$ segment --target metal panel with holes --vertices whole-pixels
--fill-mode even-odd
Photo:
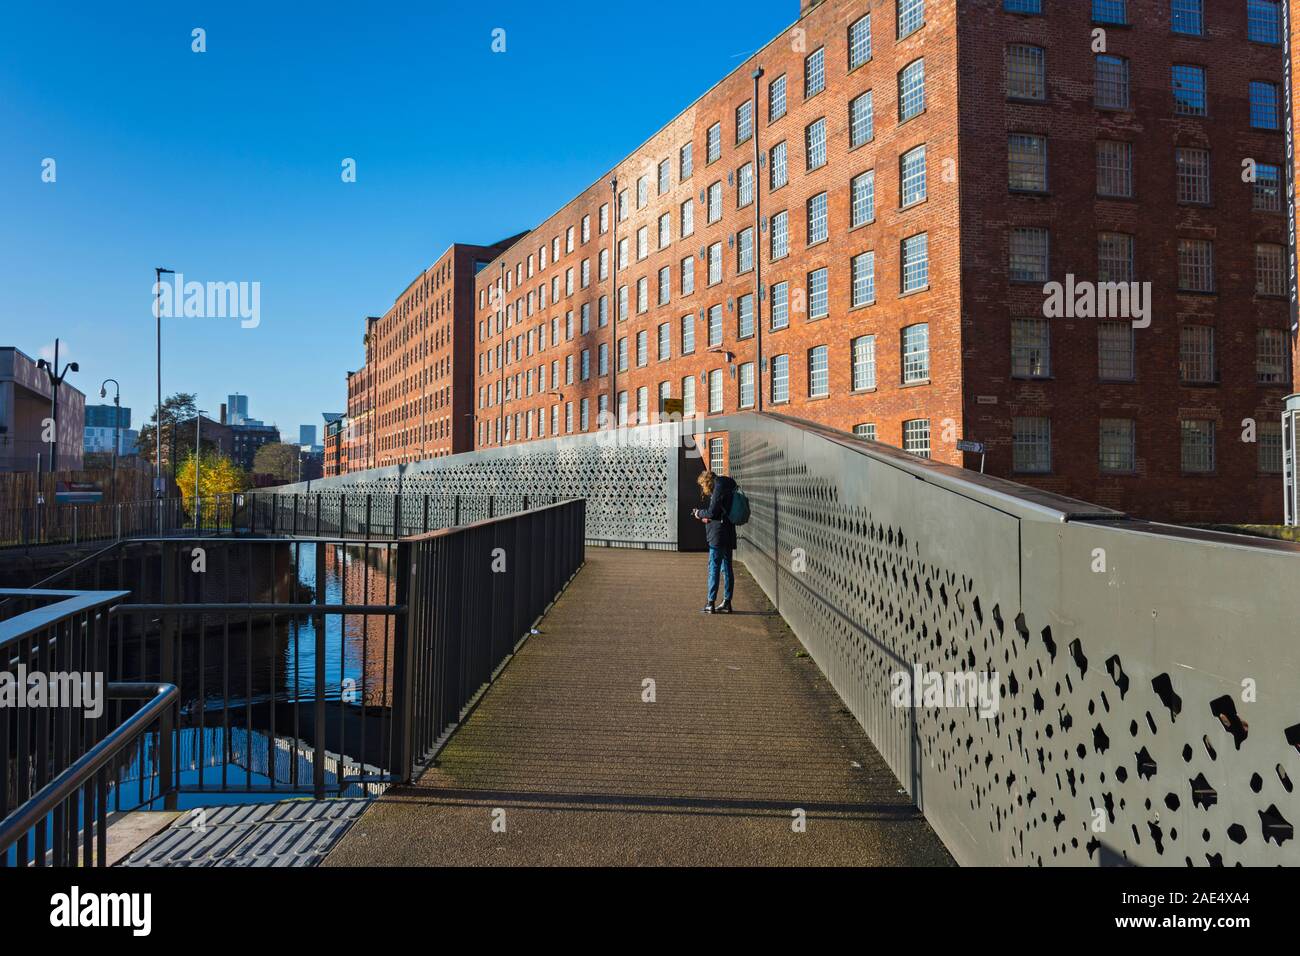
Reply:
[[[1150,524],[1097,507],[913,457],[892,448],[779,416],[741,415],[713,421],[715,429],[729,429],[731,471],[751,499],[752,519],[742,530],[741,557],[960,863],[988,865],[1266,865],[1300,863],[1292,826],[1300,815],[1300,662],[1291,633],[1300,615],[1300,547]],[[897,673],[988,675],[999,691],[994,715],[946,702],[899,706],[893,695]]]

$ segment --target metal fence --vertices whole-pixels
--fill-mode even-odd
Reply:
[[[397,598],[409,607],[399,648],[396,684],[400,710],[411,715],[402,735],[403,766],[425,762],[478,695],[583,563],[585,501],[576,499],[498,520],[488,520],[422,535],[402,544],[398,580],[409,582]]]
[[[174,686],[132,684],[109,681],[109,609],[126,595],[114,591],[89,592],[0,589],[4,618],[0,623],[0,672],[8,681],[8,698],[0,711],[0,866],[104,865],[108,795],[113,764],[144,736],[176,696]],[[110,721],[108,701],[120,709],[124,701],[145,701],[123,719]]]
[[[781,416],[744,414],[715,422],[730,433],[730,468],[752,503],[738,553],[960,863],[986,865],[1271,865],[1300,863],[1293,825],[1300,816],[1300,704],[1300,660],[1292,634],[1300,617],[1300,547],[1130,520],[1121,514],[904,454],[898,450]],[[996,702],[982,714],[980,692]]]
[[[17,675],[19,666],[62,664],[104,675],[112,698],[92,720],[76,709],[18,711],[11,733],[9,711],[0,706],[0,741],[8,741],[0,766],[0,857],[20,866],[36,859],[71,865],[79,832],[88,864],[97,845],[102,860],[105,811],[176,805],[178,797],[227,792],[328,796],[372,794],[412,776],[461,717],[582,563],[585,502],[572,500],[399,540],[328,537],[181,536],[121,541],[63,572],[60,590],[0,591],[0,669]],[[67,591],[69,584],[95,587],[94,591]],[[142,706],[132,697],[153,694]]]

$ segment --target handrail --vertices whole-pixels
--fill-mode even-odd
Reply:
[[[0,855],[4,854],[35,825],[73,795],[131,743],[169,706],[177,700],[178,690],[174,684],[139,682],[109,683],[104,689],[108,699],[131,700],[148,699],[148,702],[66,768],[22,805],[0,822]]]

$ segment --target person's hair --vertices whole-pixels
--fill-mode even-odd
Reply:
[[[710,470],[706,470],[697,477],[697,481],[702,493],[702,497],[709,498],[712,494],[716,478],[715,473]]]

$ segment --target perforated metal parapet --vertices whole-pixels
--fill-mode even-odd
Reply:
[[[1022,499],[993,483],[963,480],[955,470],[905,462],[900,454],[762,416],[731,419],[731,471],[750,496],[752,516],[739,553],[959,861],[966,864],[1296,865],[1300,858],[1292,828],[1300,814],[1295,785],[1300,776],[1300,663],[1294,633],[1300,614],[1300,552],[1252,544],[1246,538],[1179,533],[1140,522],[1073,520],[1069,501],[1055,510],[1027,488]],[[896,673],[995,674],[1000,704],[991,718],[965,706],[898,706],[893,697]]]
[[[462,523],[487,517],[487,498],[496,498],[496,514],[522,507],[524,496],[533,504],[574,497],[587,498],[587,538],[589,542],[672,548],[677,544],[677,476],[683,444],[680,427],[670,424],[599,432],[509,446],[354,473],[275,489],[281,497],[303,492],[347,493],[350,522],[356,496],[374,495],[374,503],[385,502],[375,520],[391,520],[392,496],[400,490],[403,496],[403,526],[414,520],[406,496],[438,496],[437,527],[451,525],[454,497],[462,496]]]

